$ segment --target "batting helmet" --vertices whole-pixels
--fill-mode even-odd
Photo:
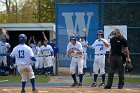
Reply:
[[[76,40],[78,38],[75,36],[70,36],[70,40]]]
[[[20,34],[18,37],[19,43],[22,44],[26,43],[27,41],[27,36],[24,34]]]
[[[131,72],[134,68],[132,64],[127,62],[125,68],[125,72]]]
[[[104,34],[103,30],[98,30],[97,35],[99,34],[103,35]]]

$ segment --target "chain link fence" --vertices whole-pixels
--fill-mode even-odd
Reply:
[[[80,1],[74,0],[58,0],[60,4],[61,3],[92,3],[96,3],[98,4],[99,12],[99,28],[104,28],[101,26],[106,25],[127,25],[127,37],[129,49],[132,63],[133,63],[134,67],[134,69],[132,73],[139,74],[140,74],[140,47],[139,49],[140,43],[140,25],[140,1],[138,0],[78,0]],[[106,64],[106,70],[108,70],[109,66],[110,65]]]

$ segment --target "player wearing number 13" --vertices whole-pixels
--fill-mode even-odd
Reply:
[[[15,47],[14,48],[10,56],[10,65],[13,66],[13,61],[14,57],[16,61],[15,63],[17,66],[18,71],[20,74],[22,78],[22,88],[21,93],[26,93],[25,90],[25,88],[28,75],[29,76],[31,84],[32,84],[32,89],[33,93],[38,93],[35,87],[35,77],[34,73],[32,69],[31,62],[36,61],[35,57],[34,56],[33,52],[31,48],[25,44],[27,40],[27,38],[25,34],[20,34],[18,38],[19,39],[19,43],[21,43]]]

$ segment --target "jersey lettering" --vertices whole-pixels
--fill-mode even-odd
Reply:
[[[18,51],[19,53],[19,58],[24,58],[25,57],[24,52],[24,50],[20,50]]]

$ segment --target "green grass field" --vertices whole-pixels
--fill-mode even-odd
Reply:
[[[6,81],[5,83],[17,83],[21,82],[21,79],[20,75],[15,76],[11,75],[7,76],[0,76],[0,81]],[[48,82],[50,79],[50,77],[46,77],[45,75],[38,75],[40,76],[36,75],[36,82],[43,83]],[[8,80],[9,81],[7,81],[7,80]],[[28,81],[29,81],[29,80],[28,79]]]
[[[125,78],[125,84],[140,84],[140,78]],[[83,82],[89,84],[93,83],[93,78],[89,78],[91,79],[84,79]],[[117,84],[119,80],[118,78],[114,78],[113,81],[114,84]],[[101,78],[98,78],[97,82],[98,80],[99,84],[101,82]],[[107,79],[106,80],[107,82]]]
[[[5,83],[20,83],[21,82],[21,78],[20,75],[16,76],[11,75],[7,76],[0,76],[0,77],[0,83],[4,83],[3,82]],[[49,81],[50,80],[52,79],[50,78],[54,79],[52,78],[54,77],[47,77],[44,75],[36,75],[36,82],[39,83],[45,83]],[[140,84],[140,79],[138,78],[125,78],[125,84]],[[83,79],[83,83],[89,84],[93,83],[93,77],[89,78],[84,77]],[[118,78],[114,78],[114,79],[113,83],[116,84],[118,83]],[[97,81],[100,83],[101,81],[101,77],[99,77]],[[107,79],[106,80],[107,82]],[[29,80],[28,81],[29,83]],[[2,82],[1,81],[4,81]]]

